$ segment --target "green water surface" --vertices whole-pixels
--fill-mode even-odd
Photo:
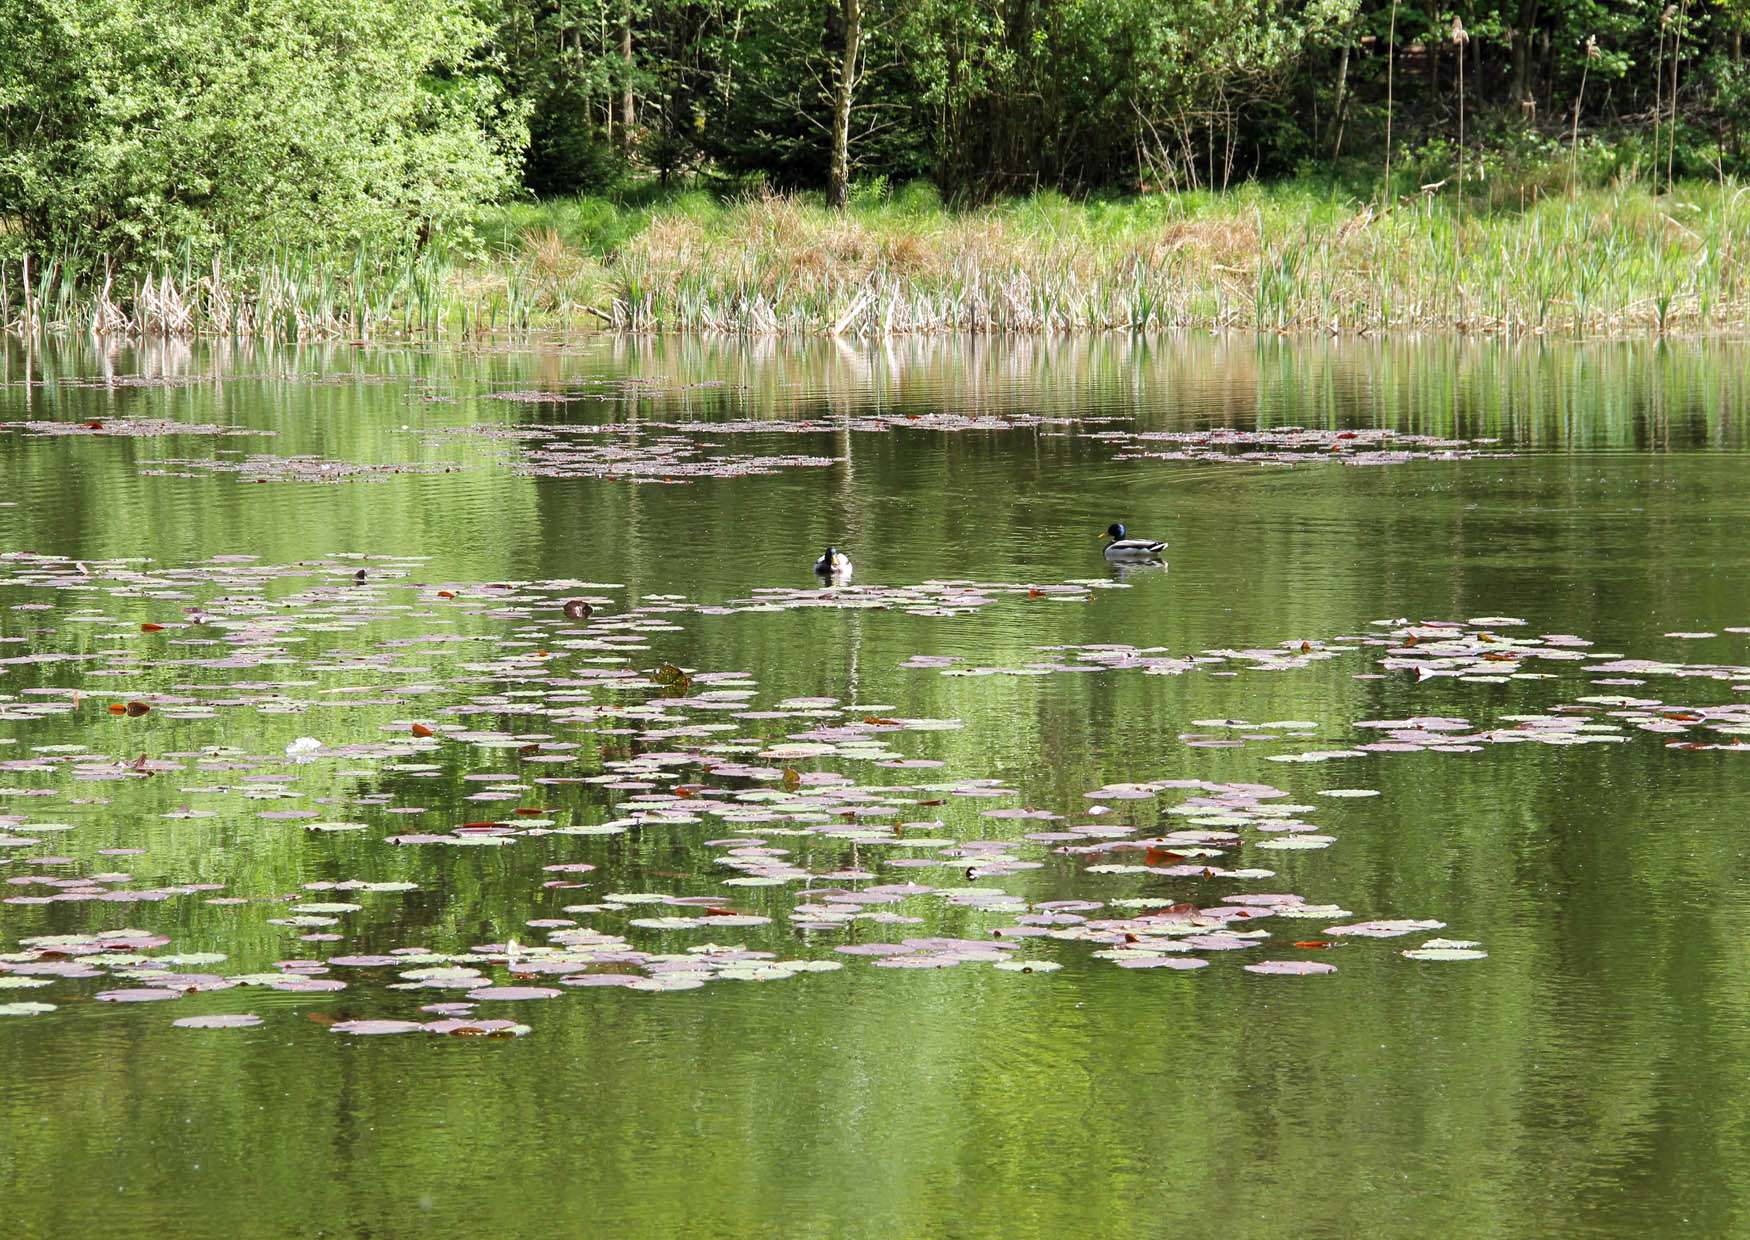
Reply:
[[[811,582],[808,565],[829,541],[853,556],[858,584],[1103,582],[1077,601],[1006,599],[961,617],[824,609],[679,616],[630,661],[751,675],[764,703],[799,694],[965,725],[894,742],[945,764],[930,779],[1001,779],[1023,804],[1087,822],[1085,793],[1109,782],[1177,778],[1270,784],[1317,808],[1331,848],[1246,855],[1277,877],[1249,885],[1380,917],[1429,918],[1489,951],[1481,962],[1419,964],[1398,955],[1415,937],[1323,951],[1333,976],[1258,977],[1224,951],[1198,972],[1116,969],[1078,943],[1031,939],[1022,950],[1065,966],[1052,974],[870,968],[664,994],[597,988],[514,1006],[533,1032],[519,1040],[337,1036],[324,1019],[401,1016],[447,995],[398,993],[364,976],[333,996],[231,991],[128,1006],[95,1001],[93,980],[0,994],[57,1009],[0,1021],[0,1215],[10,1236],[1606,1236],[1750,1233],[1750,749],[1689,751],[1632,729],[1619,744],[1365,755],[1316,765],[1269,761],[1315,742],[1200,748],[1201,720],[1305,721],[1325,749],[1371,740],[1356,722],[1441,714],[1483,726],[1599,692],[1712,705],[1750,698],[1750,679],[1669,678],[1614,690],[1565,681],[1371,680],[1381,648],[1295,671],[951,677],[899,665],[918,653],[1016,670],[1050,644],[1126,643],[1188,654],[1381,632],[1373,621],[1510,617],[1635,658],[1750,664],[1750,565],[1750,353],[1740,346],[1279,341],[1237,337],[1095,342],[736,343],[678,339],[438,352],[417,349],[4,346],[0,422],[154,419],[275,431],[273,439],[0,435],[0,551],[179,567],[239,554],[278,566],[351,554],[420,557],[424,582],[592,581],[622,608],[659,594],[712,605]],[[580,892],[543,889],[553,862],[596,863],[584,892],[712,894],[775,920],[715,941],[826,959],[846,937],[787,928],[792,891],[723,888],[710,823],[478,848],[397,848],[382,838],[504,812],[464,800],[495,772],[559,822],[604,822],[622,811],[600,784],[539,789],[533,774],[597,775],[637,739],[509,717],[469,723],[578,741],[576,762],[535,770],[511,751],[445,743],[435,778],[319,764],[272,805],[189,789],[227,781],[192,769],[104,783],[0,770],[0,812],[75,828],[0,854],[0,878],[123,869],[141,884],[214,883],[252,903],[0,904],[0,953],[27,937],[137,926],[243,974],[295,957],[525,941]],[[151,623],[184,602],[0,588],[0,653],[133,650],[126,676],[84,680],[86,664],[3,664],[0,694],[83,686],[93,698],[70,713],[0,722],[6,760],[69,744],[124,762],[224,745],[271,758],[305,734],[331,745],[382,739],[409,707],[330,708],[348,674],[279,668],[297,712],[226,711],[211,719],[112,718],[98,702],[238,680],[238,673],[154,669]],[[468,430],[532,422],[818,419],[820,433],[736,437],[733,451],[827,455],[834,465],[668,485],[526,475],[511,444]],[[1090,431],[1288,425],[1498,440],[1499,455],[1363,467],[1122,460]],[[981,882],[1035,901],[1161,895],[1210,904],[1247,885],[1083,873],[1079,861],[1026,845],[1042,868]],[[153,475],[162,461],[254,452],[444,469],[342,483]],[[261,899],[348,876],[419,884],[341,918],[339,943],[305,943]],[[954,433],[835,429],[854,415],[943,412],[1121,420]],[[293,660],[357,655],[438,629],[407,611],[290,646]],[[1096,536],[1112,520],[1171,543],[1167,569],[1117,574]],[[423,652],[422,716],[481,688],[448,652]],[[924,925],[862,932],[980,935],[1008,921],[919,903]],[[1017,839],[1036,824],[981,819],[976,805],[945,807],[955,838]],[[257,814],[290,806],[367,823],[365,832],[317,834]],[[188,1031],[171,1019],[208,1010],[261,1014],[255,1029]],[[1165,830],[1164,798],[1117,804],[1108,820]],[[475,611],[446,631],[514,641],[519,623]],[[917,775],[825,759],[796,764],[876,782]],[[1271,929],[1278,956],[1324,923]],[[588,396],[562,404],[493,398],[509,391]],[[960,884],[953,869],[883,877]],[[1378,798],[1320,800],[1339,787],[1379,789]],[[165,817],[198,801],[214,817]]]

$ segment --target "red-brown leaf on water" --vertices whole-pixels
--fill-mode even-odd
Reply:
[[[430,727],[424,724],[417,722],[411,725],[410,731],[413,736],[421,738],[428,738],[435,735],[434,730]]]
[[[1293,945],[1296,949],[1311,950],[1329,949],[1333,944],[1325,940],[1297,940]]]
[[[154,633],[163,631],[164,626],[160,624],[149,622],[140,624],[140,628],[143,633]]]

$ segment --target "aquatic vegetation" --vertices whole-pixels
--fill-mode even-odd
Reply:
[[[518,471],[534,476],[557,478],[593,478],[646,483],[674,483],[700,478],[723,478],[775,474],[787,468],[831,466],[838,458],[795,454],[770,456],[730,455],[702,458],[697,444],[682,437],[662,437],[637,444],[585,445],[562,444],[552,440],[529,447],[517,465]]]
[[[1504,347],[1474,342],[1263,342],[1229,336],[1146,342],[808,344],[606,339],[558,350],[82,344],[12,351],[0,419],[248,425],[273,439],[9,432],[0,606],[0,1005],[39,1004],[0,1024],[24,1070],[8,1093],[12,1212],[100,1230],[115,1210],[299,1235],[321,1231],[344,1199],[370,1227],[516,1232],[531,1200],[581,1229],[684,1231],[703,1199],[718,1230],[758,1232],[777,1193],[801,1229],[1194,1231],[1214,1217],[1350,1218],[1362,1232],[1656,1222],[1639,1155],[1711,1149],[1710,1115],[1744,1083],[1733,1043],[1750,605],[1731,558],[1750,391],[1729,345]],[[842,457],[842,464],[668,487],[515,473],[528,442],[468,429],[522,423],[613,426],[556,437],[564,447],[684,437],[697,455]],[[1342,452],[1446,451],[1435,444],[1310,440],[1301,463],[1125,460],[1100,431],[1392,428],[1474,447],[1477,458],[1346,468]],[[328,486],[140,476],[153,460],[260,453],[362,463],[437,462],[459,470]],[[1514,1210],[1474,1186],[1553,1138],[1561,1165],[1599,1169]],[[1094,532],[1115,517],[1174,542],[1171,572],[1123,573],[1102,562]],[[1382,1184],[1407,1167],[1423,1189],[1356,1213],[1327,1169],[1337,1151]],[[861,584],[821,591],[807,571],[822,544],[843,540]],[[1693,1224],[1736,1218],[1729,1175],[1680,1203]],[[106,368],[198,377],[195,385],[101,387]],[[1382,937],[1338,930],[1378,922],[1447,923]],[[330,1031],[357,1021],[401,1021],[390,1036]],[[1300,1177],[1245,1174],[1247,1150]],[[538,390],[582,398],[561,404],[485,396]]]
[[[1488,953],[1480,949],[1479,943],[1463,940],[1431,939],[1426,941],[1418,948],[1404,950],[1400,954],[1409,959],[1429,961],[1464,961],[1485,959]]]
[[[1349,465],[1399,464],[1414,460],[1467,460],[1496,455],[1497,439],[1466,440],[1400,432],[1386,427],[1336,430],[1295,427],[1244,429],[1219,427],[1192,431],[1155,431],[1113,430],[1094,432],[1090,437],[1119,447],[1115,460],[1195,461],[1264,464],[1293,464],[1322,459]]]
[[[0,430],[17,430],[33,436],[56,436],[136,438],[154,438],[172,436],[233,437],[271,437],[275,432],[227,425],[183,423],[165,419],[118,418],[114,419],[56,420],[31,420],[16,422],[0,422]]]
[[[576,423],[481,424],[430,431],[425,436],[436,443],[464,436],[518,446],[506,462],[518,473],[535,477],[608,479],[641,483],[680,483],[698,479],[770,474],[797,467],[843,465],[843,457],[793,453],[758,455],[724,452],[713,440],[743,436],[821,438],[843,434],[891,434],[899,431],[944,434],[1016,433],[1079,437],[1113,449],[1112,460],[1288,465],[1318,461],[1380,466],[1424,460],[1459,461],[1504,455],[1495,439],[1465,440],[1399,432],[1388,428],[1325,430],[1289,427],[1254,430],[1141,431],[1122,425],[1128,420],[1117,416],[1057,417],[1020,413],[972,416],[953,413],[885,414],[864,412],[835,420],[745,418],[717,421],[644,420]],[[495,399],[562,404],[586,400],[618,400],[620,394],[588,389],[494,392]]]
[[[448,466],[410,462],[377,464],[341,461],[312,456],[283,457],[266,454],[253,454],[240,458],[165,458],[147,462],[140,472],[145,477],[195,477],[206,472],[236,474],[240,482],[255,483],[280,482],[329,483],[360,481],[380,481],[395,475],[451,472]]]
[[[222,813],[260,833],[298,827],[313,838],[358,839],[414,853],[433,846],[542,849],[542,890],[564,902],[518,927],[536,941],[335,951],[250,973],[189,972],[224,956],[176,950],[170,936],[136,929],[25,937],[0,962],[9,984],[92,985],[95,999],[119,1006],[192,1003],[194,996],[253,986],[344,1007],[394,991],[453,992],[427,1020],[346,1016],[330,1024],[335,1033],[511,1036],[526,1026],[476,1019],[475,1005],[561,1003],[575,990],[687,991],[714,984],[781,981],[858,966],[886,971],[980,967],[1049,975],[1065,961],[1017,953],[1022,941],[1078,945],[1122,969],[1202,970],[1220,953],[1249,953],[1273,940],[1260,920],[1339,922],[1349,912],[1293,894],[1235,890],[1275,876],[1239,855],[1334,844],[1308,820],[1364,790],[1337,787],[1324,805],[1293,803],[1283,788],[1175,777],[1103,786],[1085,794],[1091,808],[1029,805],[997,779],[907,777],[943,766],[897,743],[965,725],[817,695],[763,702],[756,677],[652,660],[650,639],[726,617],[822,607],[949,620],[1000,606],[1090,602],[1101,582],[1046,584],[952,581],[830,590],[763,588],[747,599],[709,607],[669,595],[619,602],[620,586],[575,581],[425,582],[418,559],[332,558],[279,566],[236,555],[180,567],[15,554],[0,559],[0,599],[73,597],[78,606],[45,614],[14,666],[63,667],[75,679],[6,699],[5,719],[20,727],[104,704],[103,678],[201,674],[199,682],[133,687],[110,747],[45,747],[0,769],[38,777],[50,798],[82,784],[204,778],[167,817],[187,821]],[[295,895],[205,881],[144,886],[122,871],[88,872],[75,858],[9,853],[6,906],[79,906],[200,898],[309,945],[350,944],[349,919],[397,899],[444,895],[443,886],[406,877],[312,878]],[[625,838],[665,840],[708,857],[717,890],[595,890],[591,881]],[[163,730],[218,716],[303,719],[321,701],[321,729],[260,752],[139,747],[127,727]],[[396,792],[442,775],[448,754],[513,755],[519,770],[468,774],[458,803],[479,817],[406,832],[393,824],[430,813]],[[1303,642],[1276,649],[1216,652],[1178,666],[1304,669],[1366,648]],[[1053,648],[1042,670],[1155,671],[1148,652],[1106,646]],[[1002,882],[1069,866],[1086,876],[1087,897],[1037,900]],[[1116,823],[1075,820],[1173,792],[1185,795],[1161,810],[1185,826],[1148,834],[1135,813]],[[182,617],[131,624],[86,596],[175,600]],[[80,825],[7,815],[8,845],[23,850]],[[1442,925],[1427,919],[1330,924],[1330,938],[1393,936]],[[424,635],[331,640],[391,618],[435,620],[450,619]],[[1289,744],[1315,724],[1198,720]],[[73,639],[93,622],[131,635],[92,654]],[[191,1028],[249,1027],[253,1015],[204,1012],[175,1022]],[[1124,896],[1137,876],[1181,884],[1171,900]],[[1325,974],[1332,965],[1265,960],[1251,972]],[[977,935],[932,933],[950,913],[984,921]],[[921,927],[890,942],[861,942],[863,925]],[[345,720],[398,715],[365,738]],[[616,755],[614,737],[639,737],[638,750]],[[802,936],[799,954],[781,952],[782,934]],[[571,619],[579,600],[592,609],[587,629]],[[1456,658],[1444,628],[1433,657]],[[1434,941],[1421,951],[1474,950]],[[515,717],[519,731],[484,724]]]
[[[85,997],[115,1012],[169,1005],[184,1029],[244,1029],[288,1019],[291,1009],[208,1010],[263,990],[342,1035],[520,1036],[607,991],[663,996],[765,981],[827,988],[829,973],[888,980],[901,972],[1051,975],[1091,970],[1338,978],[1379,938],[1374,968],[1484,961],[1489,952],[1473,939],[1421,938],[1459,910],[1347,908],[1317,889],[1321,855],[1341,854],[1356,818],[1394,812],[1376,788],[1305,773],[1286,786],[1208,776],[1240,756],[1303,767],[1518,746],[1622,745],[1644,736],[1674,750],[1749,750],[1750,702],[1651,697],[1650,682],[1747,684],[1750,666],[1624,656],[1574,634],[1537,634],[1518,616],[1377,620],[1350,633],[1291,634],[1272,644],[1177,650],[1158,645],[1054,641],[1001,664],[931,649],[894,668],[953,681],[1064,676],[1203,678],[1245,686],[1296,675],[1382,681],[1407,711],[1377,718],[1190,717],[1126,777],[1060,798],[947,761],[932,738],[970,729],[956,714],[841,696],[768,692],[759,675],[703,659],[716,626],[779,624],[786,613],[835,613],[832,623],[925,624],[968,635],[1000,613],[1091,609],[1122,577],[1041,581],[953,578],[821,588],[759,584],[710,601],[580,579],[441,580],[422,557],[331,555],[286,564],[239,554],[183,563],[0,554],[0,606],[28,620],[0,651],[0,718],[13,742],[46,725],[78,722],[82,744],[36,744],[0,757],[0,776],[28,783],[0,816],[0,988],[20,994],[5,1014],[38,1015]],[[1155,458],[1253,465],[1464,460],[1496,454],[1496,441],[1378,430],[1141,431],[1110,418],[862,413],[831,424],[805,419],[462,426],[415,433],[508,444],[511,469],[536,478],[653,483],[732,478],[843,464],[839,454],[740,449],[749,436],[1019,434],[1087,440],[1118,465]],[[245,868],[171,873],[131,834],[91,847],[110,800],[268,852],[291,838],[326,867],[291,884]],[[225,453],[144,462],[144,474],[225,472],[256,481],[372,480],[451,467]],[[161,929],[104,929],[105,905],[199,904],[227,918],[217,951]],[[204,422],[13,423],[25,435],[141,438],[232,433]],[[503,873],[534,876],[493,908],[493,943],[475,943],[440,914],[470,886],[501,886]],[[1745,626],[1669,630],[1665,642],[1704,653]],[[188,746],[182,730],[219,720],[232,744]],[[626,398],[623,389],[560,389],[554,400]],[[1513,685],[1511,706],[1451,694]],[[541,393],[513,388],[499,398],[532,405]]]

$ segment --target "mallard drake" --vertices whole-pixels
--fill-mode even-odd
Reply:
[[[1105,557],[1114,560],[1145,560],[1156,559],[1167,546],[1166,542],[1160,541],[1126,537],[1126,529],[1122,523],[1114,523],[1108,527],[1104,535],[1109,541],[1104,550]]]
[[[813,569],[816,576],[827,579],[835,584],[844,584],[850,580],[854,571],[852,563],[846,555],[835,547],[829,545],[822,555],[816,562]]]

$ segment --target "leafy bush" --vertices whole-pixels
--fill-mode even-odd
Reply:
[[[509,104],[479,53],[488,33],[466,0],[34,0],[0,6],[0,201],[17,224],[0,242],[9,250],[97,253],[134,263],[192,254],[262,255],[280,247],[335,253],[359,245],[402,247],[455,223],[511,185],[525,135],[520,109]]]

